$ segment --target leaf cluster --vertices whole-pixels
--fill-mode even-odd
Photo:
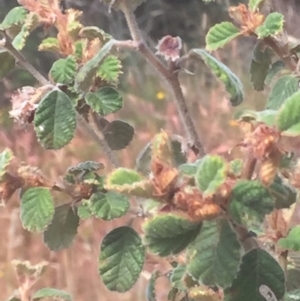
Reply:
[[[109,290],[123,293],[131,289],[141,275],[148,254],[162,257],[170,267],[167,273],[162,273],[158,268],[152,273],[146,292],[148,300],[156,301],[156,283],[164,276],[171,284],[168,300],[250,301],[257,300],[300,300],[300,285],[292,282],[290,265],[294,264],[289,254],[300,251],[299,238],[299,225],[293,226],[291,217],[295,206],[300,185],[300,164],[285,142],[300,136],[299,46],[284,42],[284,17],[277,12],[263,13],[264,0],[250,0],[248,5],[241,4],[228,10],[233,22],[223,22],[212,27],[206,35],[206,49],[193,49],[181,56],[181,39],[168,36],[159,42],[157,55],[162,56],[173,69],[171,74],[159,60],[157,66],[174,88],[174,79],[170,75],[185,71],[183,64],[190,59],[202,60],[226,89],[232,106],[239,106],[245,98],[242,81],[227,67],[209,52],[219,49],[240,36],[254,36],[257,40],[250,68],[250,78],[256,92],[271,87],[264,111],[241,110],[233,117],[232,124],[237,126],[243,136],[235,147],[241,150],[241,155],[233,156],[206,154],[191,161],[189,155],[193,148],[187,139],[162,130],[154,136],[137,157],[135,168],[118,167],[109,172],[104,172],[104,164],[92,161],[83,162],[69,168],[58,182],[49,181],[38,168],[19,164],[11,151],[6,148],[0,155],[0,197],[5,205],[15,191],[20,190],[20,217],[23,227],[30,231],[43,233],[43,240],[51,250],[58,251],[71,246],[81,221],[92,218],[108,221],[122,217],[130,221],[110,231],[102,240],[98,261],[98,270],[103,282]],[[156,56],[148,53],[143,41],[136,41],[140,33],[134,32],[132,41],[118,41],[99,28],[80,24],[80,11],[70,9],[63,13],[59,10],[59,1],[40,1],[26,0],[9,12],[0,26],[5,42],[0,56],[5,62],[0,69],[0,79],[12,70],[30,34],[37,26],[54,27],[57,33],[44,39],[39,46],[39,51],[50,51],[60,55],[51,68],[47,79],[39,88],[23,87],[12,96],[13,109],[10,113],[17,121],[32,125],[40,143],[45,149],[60,150],[73,139],[78,123],[83,122],[112,151],[125,149],[134,137],[134,128],[127,122],[106,117],[120,111],[124,104],[124,96],[117,87],[123,68],[117,52],[122,47],[137,49],[151,61],[156,60]],[[104,1],[110,8],[121,9],[128,17],[142,0]],[[71,300],[70,294],[51,288],[45,288],[33,294],[32,301],[54,296],[64,300]],[[40,275],[39,268],[22,263],[16,263],[19,273]],[[62,193],[67,201],[60,205],[54,198],[54,191]],[[134,222],[135,218],[145,218],[141,232],[136,230]]]

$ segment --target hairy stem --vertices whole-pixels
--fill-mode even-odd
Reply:
[[[264,43],[272,49],[277,55],[286,65],[291,71],[295,71],[297,68],[297,63],[296,59],[293,55],[292,53],[289,53],[277,44],[272,37],[268,37],[264,39]]]
[[[2,40],[1,46],[7,50],[13,56],[23,69],[27,70],[42,86],[49,85],[50,83],[35,67],[30,64],[20,51],[17,50],[13,45],[10,38],[4,33],[5,41]],[[109,160],[115,167],[119,166],[118,161],[114,154],[105,140],[100,138],[100,133],[97,132],[97,128],[93,128],[77,111],[76,113],[77,119],[81,127],[83,128],[93,137],[96,142],[102,149]]]
[[[138,44],[138,50],[154,68],[158,73],[168,84],[173,94],[176,107],[180,117],[182,123],[183,123],[188,140],[192,143],[191,148],[195,153],[201,157],[205,155],[204,149],[200,139],[198,135],[190,115],[178,78],[178,73],[172,67],[169,69],[164,65],[160,61],[149,48],[144,41],[133,12],[129,9],[127,1],[123,1],[122,6],[122,10],[125,16],[129,30],[133,40]]]

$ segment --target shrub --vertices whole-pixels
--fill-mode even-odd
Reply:
[[[32,124],[41,145],[46,149],[56,150],[64,147],[72,140],[77,126],[84,127],[115,167],[109,174],[102,174],[103,163],[88,161],[70,167],[63,176],[63,181],[52,183],[35,167],[21,166],[16,170],[12,168],[13,152],[7,148],[0,155],[1,197],[4,205],[16,190],[20,190],[20,216],[24,229],[35,232],[42,232],[45,244],[54,251],[70,247],[77,232],[80,220],[97,218],[109,221],[127,215],[133,220],[137,217],[145,218],[142,234],[133,227],[131,223],[115,228],[102,239],[99,257],[99,273],[104,284],[110,291],[127,292],[135,283],[144,267],[146,251],[167,259],[170,268],[168,272],[154,271],[147,287],[147,300],[156,300],[155,283],[159,277],[168,277],[172,287],[168,299],[245,301],[268,300],[300,300],[300,285],[294,290],[288,290],[291,255],[300,250],[300,227],[291,222],[300,184],[298,157],[288,148],[287,139],[296,139],[300,134],[299,45],[293,45],[286,40],[283,16],[277,12],[266,13],[263,0],[250,0],[248,5],[241,4],[230,8],[229,14],[234,22],[223,22],[212,27],[206,35],[206,49],[193,49],[181,56],[182,43],[180,37],[164,36],[158,44],[154,54],[143,39],[133,13],[143,0],[105,1],[110,9],[120,9],[125,14],[132,40],[118,41],[99,28],[91,26],[85,27],[79,22],[80,12],[72,9],[61,12],[58,1],[19,0],[20,5],[9,12],[1,24],[1,78],[14,68],[16,62],[35,77],[40,87],[24,87],[16,92],[12,98],[13,107],[10,113],[15,120],[27,125]],[[232,106],[239,106],[245,98],[242,82],[230,69],[212,55],[211,51],[221,48],[240,36],[251,36],[257,39],[250,70],[251,80],[256,91],[263,91],[266,85],[272,86],[264,111],[241,110],[232,121],[245,135],[236,146],[242,151],[234,157],[206,153],[189,114],[177,75],[184,70],[185,62],[193,59],[203,61],[224,84]],[[119,76],[122,72],[122,62],[117,55],[124,49],[138,51],[152,64],[171,90],[186,136],[180,137],[164,130],[156,134],[138,157],[136,169],[121,167],[113,152],[127,147],[134,136],[134,127],[121,120],[108,121],[107,116],[123,108],[123,96],[118,90]],[[55,27],[58,35],[44,38],[38,50],[58,53],[61,57],[52,65],[48,79],[41,75],[23,56],[21,52],[30,33],[38,26]],[[67,293],[50,288],[46,288],[28,297],[34,300],[53,296],[67,300],[71,298]],[[43,265],[33,267],[28,263],[15,262],[17,271],[30,275],[40,275]],[[52,191],[68,195],[73,201],[56,206],[53,198]],[[197,159],[193,162],[187,162],[187,153],[193,153]],[[25,301],[24,288],[14,298]]]

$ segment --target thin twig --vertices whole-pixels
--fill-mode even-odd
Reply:
[[[127,2],[123,0],[121,8],[123,12],[131,35],[133,39],[138,45],[138,50],[155,69],[162,78],[167,82],[170,87],[174,97],[175,104],[181,120],[184,126],[187,137],[189,141],[192,145],[191,149],[198,155],[202,157],[205,155],[204,149],[202,144],[189,113],[187,105],[178,79],[178,73],[173,68],[169,69],[164,65],[160,61],[149,48],[143,39],[142,35],[137,24],[134,14],[128,6]]]
[[[5,42],[1,46],[7,50],[15,58],[22,68],[28,71],[42,86],[49,85],[50,83],[37,69],[28,62],[21,52],[16,49],[13,45],[11,39],[3,32],[5,38]],[[114,154],[105,140],[100,138],[100,135],[97,133],[97,129],[95,129],[76,111],[76,116],[79,123],[81,127],[85,129],[94,139],[101,147],[105,154],[109,160],[115,167],[119,166],[118,161]],[[133,45],[127,41],[125,41],[124,46],[132,47]],[[123,46],[121,43],[119,46]]]
[[[81,120],[81,123],[89,133],[98,143],[102,148],[106,155],[114,166],[115,167],[120,167],[120,164],[116,156],[114,156],[113,152],[106,141],[103,137],[101,137],[103,133],[101,131],[99,127],[97,126],[93,116],[93,114],[89,114],[89,124],[80,114],[78,118],[82,119]]]

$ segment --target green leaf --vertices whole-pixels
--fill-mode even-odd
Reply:
[[[129,124],[123,121],[119,120],[115,120],[111,122],[104,128],[103,132],[104,136],[104,137],[109,146],[112,150],[119,150],[123,149],[129,145],[133,138],[134,134],[134,128]]]
[[[251,63],[250,71],[251,77],[251,81],[253,84],[253,86],[256,91],[260,91],[264,90],[265,82],[265,80],[267,76],[271,62],[271,58],[270,51],[267,47],[266,48],[260,40],[256,45]]]
[[[187,266],[187,271],[190,275],[201,283],[208,286],[219,286],[223,288],[229,287],[231,285],[237,274],[240,263],[241,255],[241,246],[235,232],[231,227],[228,221],[224,220],[216,220],[212,221],[206,221],[204,222],[200,233],[194,242],[191,248],[191,252],[193,252],[193,256]]]
[[[93,216],[93,212],[92,214],[90,206],[90,201],[88,200],[83,200],[79,206],[78,209],[77,213],[80,219],[85,220],[86,220],[92,217]]]
[[[112,84],[116,84],[118,82],[120,74],[122,74],[122,66],[121,62],[117,56],[113,55],[108,55],[105,59],[101,65],[97,73],[98,76],[103,80],[104,80],[108,83]]]
[[[239,272],[230,289],[225,291],[225,301],[254,301],[281,300],[285,292],[285,278],[284,273],[277,261],[268,253],[261,249],[257,248],[251,250],[243,256]]]
[[[260,5],[264,0],[250,0],[248,6],[251,11],[254,12],[258,9]]]
[[[1,181],[3,176],[6,172],[6,169],[9,165],[12,160],[13,158],[14,160],[14,156],[11,150],[7,148],[5,148],[0,154],[0,179]]]
[[[186,285],[184,282],[184,277],[186,274],[186,266],[184,265],[178,264],[177,266],[172,272],[170,279],[172,286],[173,287],[177,288],[177,289],[182,291],[186,289]]]
[[[135,183],[143,180],[143,177],[137,172],[133,170],[125,168],[117,168],[110,174],[108,178],[108,182],[113,185],[118,185],[133,184]]]
[[[147,301],[156,301],[156,294],[155,287],[156,281],[159,277],[160,275],[159,271],[155,270],[151,275],[150,279],[146,288],[146,293]]]
[[[244,99],[244,95],[243,86],[241,82],[237,76],[226,66],[204,50],[202,49],[192,49],[191,52],[192,55],[197,58],[202,58],[207,66],[211,68],[212,71],[218,79],[222,81],[231,97],[230,101],[233,106],[239,105]]]
[[[27,16],[23,25],[20,32],[17,34],[12,43],[14,47],[18,50],[22,50],[24,47],[26,43],[26,41],[29,35],[39,24],[39,17],[36,13],[32,12],[30,12]]]
[[[55,62],[54,63],[51,68],[49,73],[54,82],[67,85],[73,82],[76,74],[77,64],[75,59],[73,56],[69,56],[66,58],[60,59]]]
[[[105,116],[116,112],[120,110],[123,106],[123,98],[121,94],[115,89],[111,87],[103,87],[94,92],[89,92],[85,95],[85,99],[88,105],[90,105],[93,111],[103,116]]]
[[[2,49],[0,49],[0,63],[1,61],[0,70],[0,80],[1,80],[5,77],[14,69],[15,65],[15,59],[9,52]]]
[[[201,158],[193,163],[185,163],[178,166],[180,172],[184,174],[192,177],[196,175],[198,169],[201,162]]]
[[[83,172],[95,172],[99,170],[104,168],[104,164],[98,162],[92,161],[84,161],[86,162],[82,162],[75,166],[69,168],[67,172],[76,175],[80,174]]]
[[[152,148],[153,140],[152,140],[144,147],[137,157],[136,162],[136,170],[144,175],[148,175],[150,171],[151,156],[152,152]],[[180,136],[175,135],[171,135],[171,155],[173,163],[174,166],[178,166],[185,163],[186,162],[186,158],[183,152],[182,151],[182,144],[177,140]]]
[[[283,30],[284,19],[283,15],[277,12],[273,12],[269,14],[268,14],[264,22],[261,26],[257,27],[255,31],[258,36],[259,40],[267,37],[271,35],[275,35],[279,33]]]
[[[229,171],[233,174],[238,177],[240,176],[242,172],[243,162],[241,159],[235,159],[231,161],[230,162]]]
[[[206,36],[206,48],[209,52],[210,51],[216,50],[223,47],[232,40],[241,35],[240,29],[238,28],[230,22],[223,22],[221,23],[214,25],[216,26],[211,27]]]
[[[59,52],[59,50],[60,48],[58,39],[54,37],[49,37],[47,38],[42,40],[42,41],[38,48],[39,51],[46,51]]]
[[[269,187],[269,190],[271,194],[275,200],[275,208],[277,209],[288,208],[297,201],[297,191],[287,183],[285,183],[281,177],[277,175],[276,176],[273,182]]]
[[[172,288],[169,292],[167,297],[169,301],[175,301],[178,293],[178,289],[176,288]],[[181,301],[183,301],[182,299]]]
[[[256,112],[256,119],[258,122],[262,122],[271,127],[275,126],[276,124],[276,118],[278,114],[278,111],[276,110],[262,110],[264,111],[260,111]]]
[[[243,110],[234,115],[234,119],[239,120],[243,120],[248,122],[254,120],[258,122],[262,122],[271,127],[276,125],[276,118],[278,114],[278,111],[276,110],[269,110],[257,111],[247,110]]]
[[[279,60],[275,62],[271,65],[271,66],[269,70],[268,74],[265,81],[267,83],[265,84],[270,84],[276,75],[285,67],[285,63],[283,61]]]
[[[51,223],[48,227],[44,233],[43,237],[44,241],[51,251],[58,251],[64,248],[68,248],[71,244],[74,238],[77,233],[77,229],[79,224],[79,219],[76,208],[72,208],[69,204],[64,204],[55,208],[54,216]]]
[[[282,133],[283,135],[292,136],[298,136],[300,133],[300,113],[299,115],[300,107],[300,91],[298,91],[291,96],[287,99],[284,105],[279,112],[277,120],[277,124],[278,128]]]
[[[35,231],[40,232],[44,230],[50,223],[53,217],[54,213],[54,205],[51,193],[50,193],[49,189],[42,187],[29,188],[29,189],[25,191],[21,198],[20,217],[24,228],[30,231]]]
[[[69,143],[73,138],[76,126],[76,115],[75,110],[70,99],[66,94],[59,90],[53,90],[44,96],[39,105],[35,113],[34,120],[34,124],[36,133],[38,138],[43,146],[47,149],[59,149],[63,147]]]
[[[226,178],[226,164],[224,160],[220,156],[212,155],[207,155],[202,159],[195,176],[195,180],[198,188],[206,195],[210,195],[214,194],[219,187],[225,182]]]
[[[92,212],[95,216],[104,220],[111,220],[122,216],[126,214],[129,209],[130,205],[128,197],[112,191],[105,193],[106,194],[98,192],[94,194],[91,198],[91,205],[90,207]]]
[[[296,251],[300,251],[300,227],[299,225],[292,228],[286,237],[279,239],[278,243],[280,247],[284,248],[285,249]]]
[[[300,289],[295,289],[297,290],[290,291],[286,293],[284,297],[284,301],[300,301]]]
[[[250,227],[253,222],[263,222],[265,215],[270,213],[274,208],[274,202],[272,197],[268,189],[263,186],[259,181],[240,180],[235,186],[232,191],[230,204],[229,205],[229,211],[233,219],[238,223],[245,226]]]
[[[115,43],[115,40],[112,39],[106,43],[93,58],[86,63],[79,71],[77,74],[75,81],[75,87],[78,92],[80,91],[87,92],[89,89],[92,83],[93,79],[96,75],[97,71],[98,71],[101,64],[104,60],[105,58],[111,50]]]
[[[110,39],[111,37],[111,36],[97,26],[85,26],[87,27],[83,27],[80,31],[79,34],[81,38],[90,40],[91,41],[98,38],[101,42],[105,42],[105,41]]]
[[[112,291],[116,291],[121,293],[127,291],[135,284],[138,279],[143,267],[145,258],[145,249],[137,232],[132,228],[123,226],[115,229],[108,233],[102,241],[99,259],[99,272],[102,278],[102,280],[108,289]]]
[[[277,110],[284,104],[286,100],[296,92],[298,91],[298,84],[299,80],[292,75],[286,75],[281,77],[274,83],[274,84],[270,93],[268,97],[268,102],[267,100],[266,108],[269,109]]]
[[[64,291],[53,288],[43,288],[34,293],[32,300],[43,300],[46,298],[53,298],[66,301],[71,301],[72,299],[71,295],[68,293]]]
[[[147,245],[152,252],[162,257],[167,256],[172,254],[176,254],[184,250],[195,238],[199,232],[201,227],[201,223],[195,223],[181,216],[174,214],[157,215],[151,220],[144,224],[145,240],[145,245]]]
[[[147,198],[152,196],[152,192],[153,188],[151,183],[148,179],[144,179],[140,174],[133,170],[128,169],[124,168],[116,168],[112,173],[108,175],[105,187],[108,190],[112,190],[130,195],[143,197]]]
[[[25,20],[27,16],[27,11],[24,7],[20,6],[17,6],[10,10],[6,15],[4,19],[0,25],[0,29],[3,30],[10,29],[10,28],[20,24],[24,23]]]

